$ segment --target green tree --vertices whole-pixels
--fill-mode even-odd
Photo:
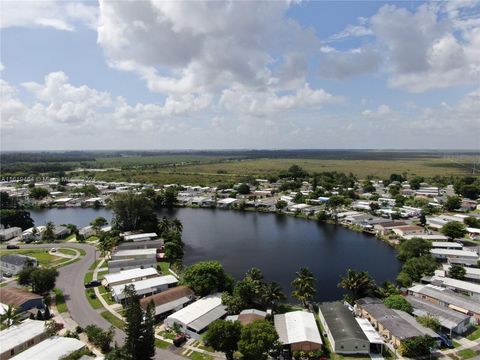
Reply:
[[[15,209],[11,209],[0,207],[0,224],[7,228],[10,227],[19,227],[25,230],[29,228],[34,226],[34,223],[29,212],[20,208]]]
[[[469,216],[464,219],[464,221],[465,225],[469,227],[478,228],[480,228],[480,218],[477,218],[473,216]]]
[[[294,289],[292,296],[301,301],[304,307],[308,306],[307,305],[308,301],[312,300],[316,292],[315,285],[315,279],[311,271],[307,268],[301,268],[296,274],[296,278],[292,281],[292,285]]]
[[[461,198],[458,196],[449,196],[445,202],[444,205],[444,209],[447,211],[454,211],[460,207],[461,205]]]
[[[414,238],[407,240],[403,241],[399,246],[398,253],[398,260],[405,261],[411,258],[418,257],[430,254],[431,246],[431,242],[427,240],[420,238]]]
[[[463,238],[466,234],[467,233],[466,228],[464,224],[458,221],[451,221],[442,226],[441,231],[444,235],[450,238],[451,240],[459,238]]]
[[[108,225],[108,221],[103,217],[99,216],[101,217],[96,217],[95,219],[90,222],[90,224],[95,231],[97,235],[100,233],[102,227]]]
[[[49,194],[49,190],[41,187],[34,187],[30,189],[29,193],[29,197],[33,198],[34,199],[42,199],[48,196]]]
[[[250,193],[250,188],[247,184],[243,183],[242,183],[238,186],[237,191],[238,193],[242,195],[245,195]]]
[[[377,288],[375,292],[376,296],[380,298],[386,298],[392,295],[397,295],[401,294],[399,289],[396,285],[389,281],[385,281],[378,287]]]
[[[407,273],[411,280],[416,282],[420,280],[423,276],[432,276],[436,268],[436,263],[434,259],[430,256],[423,256],[421,257],[408,259],[404,264],[402,268],[402,272]]]
[[[188,286],[199,296],[204,296],[217,291],[228,291],[232,289],[233,284],[233,280],[224,270],[222,265],[217,261],[207,261],[203,262],[199,262],[190,266],[183,272],[182,283]]]
[[[242,328],[241,324],[237,321],[217,320],[210,324],[207,331],[204,336],[204,340],[216,351],[224,352],[227,360],[234,360],[233,353],[238,350],[238,345]]]
[[[89,325],[85,328],[85,332],[89,341],[96,346],[100,348],[100,349],[104,354],[109,352],[111,348],[111,342],[113,341],[114,333],[114,328],[112,325],[108,330],[104,330],[96,325]]]
[[[424,357],[430,355],[431,351],[435,345],[435,339],[429,336],[420,336],[418,337],[414,337],[403,340],[400,349],[401,354],[406,357],[415,359]]]
[[[245,275],[245,279],[250,279],[253,283],[255,287],[255,291],[257,296],[259,296],[263,289],[264,281],[263,283],[264,277],[260,269],[254,267],[247,271]]]
[[[288,205],[286,201],[282,200],[278,200],[275,205],[277,210],[281,210],[285,208]]]
[[[20,315],[21,315],[16,307],[12,305],[7,305],[6,310],[1,316],[0,314],[0,322],[6,326],[7,328],[20,322]]]
[[[239,342],[238,343],[238,349],[242,354],[244,360],[266,360],[268,357],[268,352],[274,349],[278,346],[278,335],[273,325],[269,322],[265,320],[256,320],[242,328]]]
[[[155,313],[153,302],[149,304],[145,314],[140,305],[139,298],[136,293],[135,289],[133,285],[126,285],[124,291],[125,296],[124,311],[126,323],[125,328],[126,339],[125,342],[125,347],[132,360],[143,360],[152,359],[155,354],[155,335],[154,331],[155,321],[154,317]]]
[[[392,295],[384,299],[384,303],[388,308],[400,310],[404,311],[408,313],[412,313],[413,309],[412,305],[402,296],[400,295]]]
[[[58,275],[58,271],[54,268],[45,268],[47,269],[36,268],[31,272],[30,277],[30,281],[32,288],[32,292],[39,294],[43,294],[47,293],[51,291],[55,288],[56,279]]]
[[[53,222],[51,221],[50,221],[46,223],[45,228],[42,234],[42,239],[45,240],[52,240],[55,238],[54,229],[55,231],[55,226]]]
[[[337,213],[338,215],[338,208],[346,204],[345,198],[342,196],[331,196],[326,204],[327,208],[330,209],[331,212],[333,216],[332,216],[336,224],[337,222],[338,224],[338,218]]]
[[[396,281],[402,286],[407,287],[411,286],[412,282],[413,282],[411,277],[406,272],[402,271],[397,275]]]
[[[425,327],[429,328],[436,332],[440,330],[441,328],[441,324],[438,318],[434,316],[427,315],[425,316],[420,316],[416,317],[417,322],[424,326]]]
[[[165,242],[165,257],[170,260],[169,261],[173,263],[178,262],[182,260],[184,255],[184,251],[183,244],[178,242]]]
[[[380,209],[380,205],[376,202],[371,202],[369,205],[370,209],[373,214]]]
[[[448,276],[452,278],[460,280],[464,280],[465,279],[466,271],[464,267],[460,265],[454,264],[455,265],[451,265],[448,271]]]
[[[264,285],[262,292],[261,298],[263,303],[265,307],[270,307],[275,311],[279,303],[287,299],[282,290],[281,286],[275,282],[271,282]]]
[[[370,295],[376,288],[375,282],[368,272],[363,271],[359,271],[348,269],[346,276],[342,277],[338,285],[340,287],[350,292],[347,298],[348,302],[352,302],[363,297]]]
[[[146,198],[144,194],[138,194],[133,192],[117,193],[112,197],[109,203],[114,214],[113,223],[115,227],[122,231],[132,231],[141,230],[147,232],[158,232],[158,219],[153,209],[153,205],[152,201]]]

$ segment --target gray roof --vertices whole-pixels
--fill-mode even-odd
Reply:
[[[436,317],[439,321],[442,326],[450,330],[453,329],[466,320],[470,318],[470,316],[461,313],[432,303],[432,302],[425,300],[410,295],[406,297],[406,298],[411,305],[413,306],[414,310],[414,315],[419,316],[424,316],[428,315]]]
[[[334,339],[336,340],[354,339],[368,341],[368,340],[358,323],[355,320],[354,316],[345,305],[339,302],[329,302],[320,304],[319,309],[323,316]]]
[[[36,258],[30,257],[25,255],[17,254],[5,254],[7,255],[3,255],[0,257],[0,261],[4,262],[18,266],[24,266],[28,260],[33,261],[34,264],[37,264],[38,262]]]
[[[124,242],[120,243],[117,247],[118,250],[136,249],[153,248],[161,248],[163,245],[163,240],[161,239],[156,239],[158,240],[153,240],[137,242]]]
[[[420,331],[416,326],[414,326],[396,311],[391,309],[380,303],[368,303],[360,306],[367,312],[377,321],[382,324],[384,328],[388,330],[392,335],[401,340],[413,337],[426,335],[424,331]],[[409,314],[405,313],[403,314],[407,315]]]
[[[227,313],[226,308],[225,306],[221,305],[219,305],[210,311],[199,317],[195,320],[188,324],[188,327],[193,329],[197,332],[200,332],[214,321],[220,318],[226,314]]]
[[[417,285],[407,289],[412,293],[416,293],[424,295],[438,300],[449,305],[453,305],[461,308],[475,313],[480,314],[480,303],[466,296],[456,293],[451,290],[439,287],[432,285]]]

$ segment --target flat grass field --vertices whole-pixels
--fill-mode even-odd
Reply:
[[[317,172],[327,172],[334,171],[353,174],[360,178],[364,178],[370,175],[381,178],[387,178],[393,173],[430,177],[437,176],[462,176],[471,175],[471,160],[465,159],[460,162],[455,162],[445,158],[411,158],[386,160],[316,159],[287,158],[243,159],[230,159],[214,160],[210,158],[208,163],[194,164],[190,163],[164,167],[152,167],[146,166],[139,156],[139,168],[129,168],[118,171],[108,170],[91,174],[96,180],[119,181],[150,182],[160,184],[176,183],[187,184],[201,184],[210,185],[241,180],[245,176],[266,177],[286,170],[293,165],[298,165],[310,173]],[[129,161],[134,162],[133,156]]]

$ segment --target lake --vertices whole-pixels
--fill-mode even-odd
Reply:
[[[257,267],[262,270],[266,280],[279,282],[287,295],[291,292],[290,284],[299,268],[304,266],[310,268],[317,280],[317,301],[328,301],[341,299],[344,291],[336,286],[348,268],[368,271],[378,283],[388,280],[393,281],[400,270],[401,264],[396,258],[396,251],[387,244],[370,235],[355,232],[340,226],[280,215],[233,211],[232,210],[179,208],[168,211],[160,212],[158,216],[178,217],[184,225],[183,239],[186,245],[184,263],[188,265],[203,260],[219,260],[228,272],[239,280],[250,267]],[[31,210],[31,215],[37,226],[52,220],[55,224],[72,223],[80,227],[87,226],[96,216],[102,216],[111,221],[112,215],[109,209],[97,209],[67,208],[61,209]]]

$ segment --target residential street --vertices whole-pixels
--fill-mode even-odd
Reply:
[[[95,310],[91,307],[85,295],[84,280],[85,273],[89,271],[89,267],[95,261],[95,252],[98,257],[98,253],[92,245],[75,243],[68,243],[68,247],[83,249],[87,253],[80,260],[70,265],[58,268],[59,274],[56,287],[62,290],[68,307],[69,312],[74,321],[83,327],[93,324],[105,329],[112,325],[107,321]],[[174,354],[169,351],[156,348],[156,359],[161,360],[180,360],[184,358]],[[43,248],[48,249],[54,247],[59,247],[59,243],[52,243],[54,244],[22,245],[21,249],[30,248]],[[116,328],[115,331],[115,340],[119,346],[123,344],[125,337],[124,332]]]

